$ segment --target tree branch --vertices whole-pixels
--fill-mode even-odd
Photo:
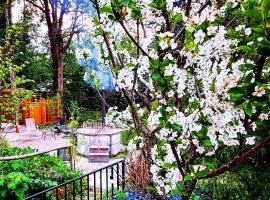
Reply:
[[[140,91],[135,90],[135,94],[140,97],[140,98],[143,102],[148,111],[151,111],[151,107],[149,101],[148,103],[148,99],[146,95],[139,92]]]
[[[185,174],[182,167],[182,164],[179,157],[174,144],[171,140],[170,144],[172,151],[177,163],[178,168],[183,178],[185,177]]]
[[[108,50],[109,55],[111,60],[112,65],[115,69],[117,67],[116,64],[116,62],[114,58],[113,53],[111,46],[109,42],[109,40],[105,32],[103,30],[102,36],[105,42],[106,46]],[[99,5],[97,0],[91,0],[96,9],[99,22],[100,22],[100,18]]]
[[[124,30],[125,32],[135,45],[138,49],[140,49],[141,52],[150,59],[152,58],[147,54],[149,53],[146,53],[146,52],[137,42],[131,35],[125,26],[123,22],[124,21],[122,21],[118,19],[117,20],[120,24]]]
[[[29,3],[40,10],[44,13],[45,13],[45,9],[32,1],[31,0],[27,0],[28,4]]]
[[[270,136],[267,137],[259,143],[250,149],[240,155],[236,156],[234,159],[227,163],[223,165],[217,169],[208,173],[209,174],[205,177],[203,178],[211,178],[219,175],[231,169],[238,164],[239,164],[246,160],[250,156],[258,150],[262,148],[266,145],[270,143]]]

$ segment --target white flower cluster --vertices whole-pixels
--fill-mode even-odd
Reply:
[[[91,49],[87,48],[76,48],[75,54],[78,61],[79,59],[80,61],[88,59],[92,57]]]
[[[142,148],[144,145],[143,141],[143,137],[139,136],[135,136],[134,138],[130,140],[128,144],[127,149],[129,152],[133,152],[137,150],[139,149],[137,148]]]
[[[139,79],[146,87],[150,89],[150,91],[153,91],[154,89],[153,83],[151,78],[150,75],[151,74],[149,68],[149,58],[146,56],[140,56],[137,61],[138,66],[137,73]]]
[[[251,35],[252,32],[251,28],[246,28],[246,26],[244,25],[238,25],[235,29],[235,31],[242,33],[243,33],[242,36],[247,36]]]
[[[177,44],[176,44],[174,39],[172,38],[174,35],[174,33],[168,32],[164,32],[166,33],[161,33],[159,34],[160,40],[159,45],[162,50],[164,50],[170,47],[171,49],[175,49],[177,48]]]
[[[152,150],[152,157],[155,162],[156,163],[151,166],[150,170],[153,176],[153,181],[158,184],[157,185],[157,190],[161,196],[163,192],[168,193],[172,190],[176,188],[177,185],[183,178],[180,173],[178,169],[175,167],[170,168],[166,170],[166,172],[165,176],[160,175],[159,171],[165,163],[169,164],[175,161],[170,145],[167,145],[163,148],[166,152],[166,156],[164,160],[163,161],[159,160],[155,160],[158,153],[157,147],[156,144]]]
[[[116,83],[118,88],[121,89],[127,89],[129,90],[133,88],[134,82],[134,73],[132,68],[124,68],[120,70],[118,75],[117,78]]]
[[[119,127],[123,129],[129,130],[131,126],[132,128],[133,126],[133,119],[131,114],[129,110],[131,108],[127,107],[125,111],[119,112],[117,108],[118,107],[110,107],[107,113],[106,120],[106,124],[107,124],[114,127]]]

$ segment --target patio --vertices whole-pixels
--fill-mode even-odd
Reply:
[[[55,138],[49,134],[46,138],[42,138],[42,134],[40,130],[38,130],[34,132],[28,132],[25,126],[21,126],[21,131],[20,133],[16,133],[13,129],[8,132],[5,137],[8,141],[11,146],[22,148],[30,147],[37,150],[39,152],[49,151],[55,149],[63,147],[65,147],[71,144],[70,138],[63,135],[63,134],[59,135],[55,135]],[[110,159],[109,162],[92,162],[90,163],[86,157],[81,156],[77,153],[74,158],[75,164],[75,168],[81,170],[85,174],[103,167],[108,165],[113,162],[114,162],[120,159]],[[52,151],[48,154],[54,155],[57,155],[57,151],[55,150],[56,151]]]

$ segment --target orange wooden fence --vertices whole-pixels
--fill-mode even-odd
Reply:
[[[23,122],[25,125],[25,119],[28,118],[34,118],[36,124],[43,124],[43,125],[55,123],[59,114],[59,108],[58,103],[56,100],[48,99],[41,99],[37,101],[28,101],[23,103]]]

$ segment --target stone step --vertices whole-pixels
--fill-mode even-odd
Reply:
[[[89,156],[109,156],[109,153],[107,152],[99,152],[95,153],[89,153]]]
[[[91,144],[90,149],[109,149],[109,146],[105,145],[92,145]]]
[[[110,151],[108,146],[92,146],[89,148],[89,152],[92,153],[109,153],[109,151]]]
[[[88,158],[89,162],[109,162],[110,158],[109,160],[109,153],[107,152],[103,152],[99,153],[89,153],[89,154]]]

